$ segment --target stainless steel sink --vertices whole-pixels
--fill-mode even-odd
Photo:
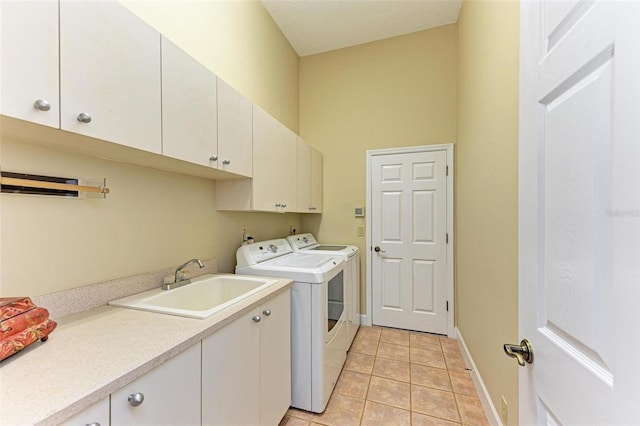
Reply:
[[[229,306],[276,283],[279,279],[265,279],[257,277],[249,277],[233,275],[214,275],[210,274],[193,279],[190,284],[171,290],[156,289],[134,295],[109,302],[109,305],[186,317],[204,319]]]

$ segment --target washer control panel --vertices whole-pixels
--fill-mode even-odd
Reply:
[[[295,250],[298,250],[311,246],[318,244],[314,237],[311,233],[306,233],[304,234],[295,235],[287,237],[287,240]]]
[[[237,258],[238,266],[243,266],[257,264],[293,252],[293,250],[286,239],[277,239],[273,240],[270,240],[258,242],[241,246],[237,252]]]

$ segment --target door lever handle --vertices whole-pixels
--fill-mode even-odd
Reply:
[[[375,252],[380,252],[385,253],[386,251],[381,249],[379,246],[375,246],[374,249]]]
[[[527,339],[523,339],[519,345],[509,344],[504,344],[503,347],[505,352],[509,357],[516,358],[519,365],[524,367],[526,363],[533,363],[533,350],[531,344]]]

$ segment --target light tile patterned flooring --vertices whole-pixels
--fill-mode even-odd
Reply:
[[[486,417],[456,340],[431,334],[386,328],[361,326],[353,343],[338,381],[324,413],[316,414],[291,408],[281,422],[279,426],[309,426],[320,425],[343,426],[357,425],[368,426],[377,425],[381,426],[464,425],[488,425]]]

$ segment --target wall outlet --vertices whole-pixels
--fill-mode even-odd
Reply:
[[[365,226],[363,225],[358,225],[356,229],[356,235],[359,236],[365,236]]]
[[[503,423],[503,424],[507,425],[508,423],[508,404],[503,394],[501,397],[501,415]]]

